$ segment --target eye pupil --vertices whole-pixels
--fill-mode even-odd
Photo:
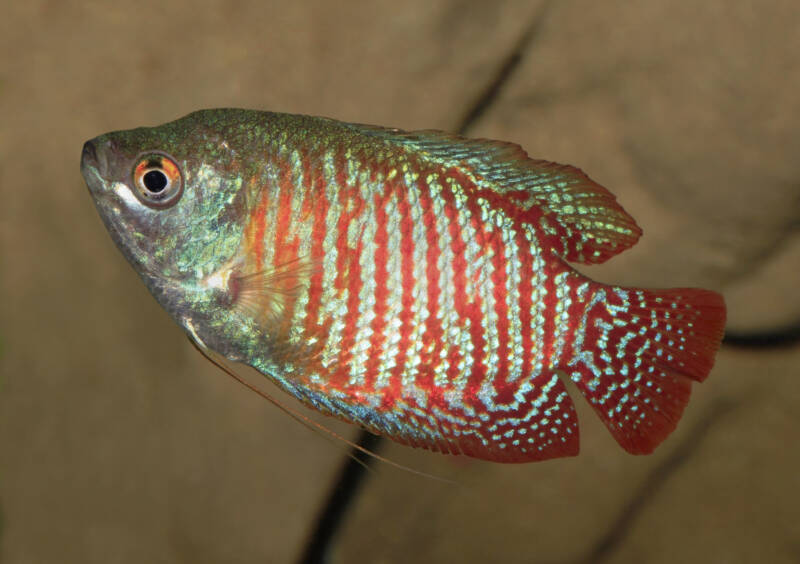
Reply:
[[[151,170],[144,174],[142,181],[145,187],[148,190],[153,193],[158,193],[164,190],[168,183],[168,179],[164,172],[157,170]]]
[[[155,151],[141,154],[134,162],[130,175],[129,187],[137,198],[146,206],[156,209],[165,209],[173,206],[181,197],[184,185],[182,171],[175,159],[163,153]]]

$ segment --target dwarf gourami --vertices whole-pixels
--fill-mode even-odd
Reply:
[[[438,131],[406,131],[305,116],[232,109],[202,110],[161,126],[104,134],[84,144],[81,169],[97,208],[114,241],[160,303],[198,346],[254,368],[306,405],[407,445],[502,462],[526,462],[578,454],[578,417],[564,381],[572,381],[623,448],[632,453],[649,453],[673,431],[688,401],[692,382],[706,379],[722,337],[726,310],[720,294],[693,288],[652,290],[604,285],[579,274],[568,263],[598,264],[635,244],[642,232],[612,194],[574,167],[529,158],[519,145],[483,139],[470,139]]]

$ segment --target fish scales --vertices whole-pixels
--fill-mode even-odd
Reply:
[[[526,462],[578,453],[577,416],[563,380],[572,380],[625,450],[648,453],[671,432],[688,400],[691,380],[702,381],[710,371],[724,326],[725,306],[718,294],[700,289],[644,290],[602,285],[575,272],[566,261],[598,263],[634,244],[642,232],[608,192],[573,167],[530,159],[519,146],[501,142],[466,139],[436,131],[406,132],[312,117],[239,110],[207,110],[159,127],[106,134],[86,144],[81,166],[97,206],[116,241],[156,297],[198,344],[255,367],[288,393],[315,408],[409,445],[503,462]]]
[[[401,409],[412,410],[422,417],[435,399],[441,402],[441,394],[431,378],[442,360],[438,352],[448,346],[443,337],[449,327],[443,327],[437,316],[440,293],[438,270],[439,236],[433,211],[434,199],[442,209],[454,190],[461,195],[464,188],[454,179],[434,193],[424,177],[437,175],[404,161],[397,164],[402,182],[392,187],[399,206],[380,219],[387,221],[390,215],[398,217],[404,244],[394,249],[402,265],[402,285],[396,287],[405,316],[391,380],[394,397],[386,396],[381,403],[392,408],[399,397]],[[364,350],[370,348],[368,328],[376,316],[374,307],[364,308],[376,300],[375,291],[365,294],[364,289],[376,288],[374,266],[376,262],[373,231],[378,219],[359,173],[361,168],[351,155],[329,152],[322,157],[322,176],[328,193],[338,201],[328,222],[331,253],[322,253],[332,258],[323,264],[331,286],[340,289],[338,295],[328,294],[329,307],[323,306],[336,330],[329,335],[317,333],[294,335],[296,340],[315,338],[326,341],[322,355],[336,359],[337,370],[328,378],[317,378],[329,388],[336,388],[350,395],[376,396],[375,389],[366,386],[366,359],[357,357]],[[515,392],[508,385],[508,342],[511,337],[521,341],[521,331],[510,337],[507,298],[520,292],[507,290],[504,232],[512,231],[506,225],[507,217],[479,203],[464,210],[463,221],[485,237],[489,250],[476,250],[487,258],[482,262],[473,257],[474,264],[481,265],[471,276],[476,285],[469,290],[474,293],[484,287],[479,311],[463,309],[461,318],[453,320],[451,333],[464,330],[464,320],[469,319],[474,329],[465,333],[469,340],[461,339],[459,355],[472,357],[471,385],[459,390],[461,397],[446,406],[449,411],[465,403],[463,395],[475,391],[486,409],[493,409],[499,388],[511,399]],[[275,249],[284,248],[286,239],[299,238],[309,227],[288,224],[289,210],[302,208],[302,200],[312,195],[297,189],[292,200],[288,196],[295,186],[302,186],[291,171],[292,161],[287,160],[277,175],[280,180],[275,228],[264,232],[264,246],[275,237]],[[378,186],[373,192],[382,190],[382,175],[370,174]],[[458,311],[452,302],[444,302],[441,307]],[[273,267],[279,266],[280,254],[275,254]],[[333,317],[344,312],[337,323]]]
[[[398,406],[423,416],[428,408],[428,392],[438,390],[424,374],[435,369],[439,360],[419,353],[422,345],[445,348],[442,329],[435,326],[438,289],[436,251],[438,238],[431,212],[433,198],[428,185],[419,179],[426,171],[414,172],[403,162],[402,184],[396,193],[404,213],[400,213],[404,245],[394,251],[406,258],[402,284],[407,296],[402,311],[408,312],[405,323],[407,330],[398,350],[393,373],[393,390],[402,400]],[[357,182],[356,165],[344,154],[323,158],[331,164],[323,168],[325,183],[338,188],[339,202],[338,212],[332,219],[337,261],[327,261],[335,286],[341,289],[336,306],[330,308],[334,313],[346,311],[339,324],[341,330],[328,339],[324,354],[338,357],[337,365],[349,368],[347,383],[339,370],[324,383],[351,395],[374,395],[374,390],[364,386],[363,363],[354,362],[353,352],[360,349],[364,341],[353,335],[355,326],[368,324],[374,311],[363,307],[364,302],[375,298],[356,294],[375,277],[368,266],[375,263],[374,252],[367,254],[358,246],[364,238],[354,239],[352,234],[377,223]],[[505,384],[508,377],[508,322],[506,298],[510,294],[506,289],[503,233],[506,217],[479,202],[465,209],[465,221],[486,239],[489,250],[477,249],[486,259],[472,277],[477,283],[472,292],[484,287],[479,313],[462,310],[461,323],[453,324],[456,331],[463,329],[463,321],[468,318],[473,324],[466,343],[474,362],[469,378],[473,385],[461,389],[460,394],[476,394],[488,411],[506,408],[506,402],[496,402],[499,387],[510,401],[516,391]],[[284,235],[293,229],[278,218],[275,231]],[[445,190],[461,193],[465,188],[456,182],[450,182]],[[282,218],[286,216],[290,204],[279,197]],[[280,191],[281,196],[291,189],[292,184],[284,181]],[[447,406],[468,404],[462,397]],[[345,289],[342,280],[346,277],[352,282]],[[296,200],[309,195],[297,193]],[[563,332],[568,330],[568,325],[562,322]],[[347,255],[351,256],[350,263],[342,259]],[[425,366],[425,372],[418,371],[420,364]],[[479,437],[485,444],[487,437]]]

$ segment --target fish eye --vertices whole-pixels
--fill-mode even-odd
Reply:
[[[132,172],[133,182],[137,197],[148,206],[156,208],[165,208],[174,205],[179,199],[182,193],[183,181],[181,171],[175,160],[164,153],[146,153],[138,158]]]

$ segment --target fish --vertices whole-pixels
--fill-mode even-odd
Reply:
[[[519,145],[431,130],[412,131],[343,122],[327,118],[240,109],[201,110],[163,125],[106,133],[84,143],[80,167],[93,201],[113,240],[156,299],[198,347],[234,363],[250,366],[304,405],[405,445],[503,463],[533,462],[578,454],[579,425],[571,394],[582,395],[622,448],[633,454],[650,454],[675,428],[689,400],[692,384],[707,379],[723,336],[726,312],[723,296],[697,288],[648,289],[608,285],[585,277],[570,264],[600,264],[635,244],[643,232],[614,196],[576,167],[531,158]]]

